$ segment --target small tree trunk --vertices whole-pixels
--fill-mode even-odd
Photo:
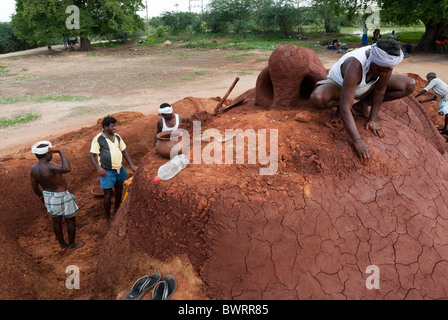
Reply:
[[[440,35],[443,31],[448,36],[448,24],[444,23],[440,23],[436,24],[429,23],[425,25],[425,32],[416,47],[416,51],[423,52],[436,52],[437,47],[436,40]]]
[[[90,41],[88,38],[82,37],[81,38],[80,47],[80,51],[87,51],[91,50],[91,46]]]

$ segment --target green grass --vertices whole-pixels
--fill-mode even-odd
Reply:
[[[99,106],[95,107],[87,106],[81,106],[73,108],[73,109],[69,115],[67,115],[67,118],[75,118],[84,116],[89,115],[95,115],[100,113],[109,112],[122,111],[128,108],[130,106],[117,105],[119,106]]]
[[[315,49],[315,44],[326,40],[330,41],[337,38],[339,42],[348,44],[359,43],[362,32],[362,26],[352,27],[341,27],[340,32],[324,34],[322,26],[304,26],[305,36],[302,40],[294,36],[287,38],[277,35],[270,35],[266,36],[258,35],[238,35],[204,34],[200,35],[186,34],[175,36],[157,37],[153,35],[145,39],[146,43],[138,44],[141,46],[159,46],[168,39],[172,42],[184,41],[180,47],[200,49],[204,50],[215,49],[257,50],[262,50],[271,51],[283,44],[293,44],[312,49]],[[425,30],[423,25],[417,25],[408,27],[396,26],[382,26],[381,30],[383,37],[387,37],[393,29],[399,36],[400,42],[410,42],[415,43],[419,41]],[[180,53],[179,56],[187,56],[189,53]],[[213,39],[225,39],[215,42]],[[369,30],[370,37],[373,30]]]
[[[202,70],[198,70],[200,71],[196,71],[191,74],[186,75],[178,79],[178,80],[185,81],[196,81],[198,76],[204,75],[208,73],[210,71]]]
[[[199,71],[195,71],[194,74],[197,75],[203,75],[209,72],[210,71],[201,70]]]
[[[29,100],[27,96],[24,97],[0,97],[0,104],[12,104],[21,102]]]
[[[238,72],[238,75],[241,76],[247,75],[251,75],[254,73],[250,72],[246,72],[242,71],[244,72]]]
[[[98,42],[92,43],[92,47],[101,48],[112,48],[124,45],[123,43],[115,41],[110,41],[108,42]]]
[[[0,65],[0,74],[4,74],[8,72],[9,72],[9,69],[8,71],[7,66]]]
[[[36,119],[41,117],[42,116],[36,114],[30,113],[25,113],[27,114],[23,114],[17,115],[10,119],[4,118],[0,118],[0,128],[4,128],[16,125],[30,122]]]
[[[32,80],[37,79],[40,77],[36,75],[30,75],[28,76],[20,76],[16,77],[16,81],[21,81]]]
[[[31,57],[33,55],[27,54],[29,55],[20,55],[5,57],[0,58],[0,59],[11,60],[15,60],[23,58]]]
[[[64,95],[60,94],[53,95],[48,95],[38,96],[32,95],[17,97],[0,97],[0,104],[12,104],[22,102],[33,102],[31,101],[42,103],[42,102],[51,101],[63,102],[74,101],[85,101],[90,100],[95,98],[93,97]]]
[[[425,28],[424,25],[408,26],[389,26],[381,26],[381,32],[382,38],[388,38],[392,31],[395,31],[396,35],[397,35],[400,42],[405,42],[418,43],[422,36],[425,32]],[[352,35],[356,32],[360,33],[362,31],[362,27],[341,27],[341,34]],[[369,37],[369,41],[370,41],[373,30],[369,30],[368,33]]]

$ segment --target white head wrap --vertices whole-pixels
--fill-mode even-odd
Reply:
[[[380,48],[375,44],[372,44],[370,54],[367,60],[366,67],[365,65],[364,72],[366,73],[370,70],[370,65],[372,62],[381,67],[387,67],[392,68],[399,64],[403,59],[404,55],[402,50],[400,48],[400,55],[398,56],[391,55],[386,52]]]
[[[40,141],[33,145],[31,150],[33,154],[37,154],[42,155],[48,153],[49,148],[52,148],[52,146],[51,142],[47,141]],[[48,146],[44,147],[38,148],[39,145],[41,145],[43,144]]]
[[[159,108],[158,113],[161,114],[169,114],[173,113],[173,108],[170,106],[171,107]]]

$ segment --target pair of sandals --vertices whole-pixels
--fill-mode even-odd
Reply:
[[[142,298],[147,292],[153,288],[152,300],[168,300],[172,297],[176,290],[177,286],[177,282],[174,276],[170,274],[166,275],[161,281],[161,274],[157,272],[146,276],[142,277],[136,281],[129,292],[125,295],[125,300],[138,300]]]

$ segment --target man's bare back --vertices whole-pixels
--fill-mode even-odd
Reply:
[[[40,184],[44,190],[54,192],[61,192],[67,190],[67,184],[65,179],[62,173],[57,172],[59,165],[52,163],[37,163],[32,166],[30,174],[36,181],[36,182]]]
[[[30,173],[31,181],[35,193],[39,195],[40,192],[35,192],[39,189],[38,185],[41,185],[44,190],[52,192],[62,192],[67,190],[67,183],[63,175],[63,174],[71,171],[70,165],[64,154],[61,150],[49,148],[48,155],[38,160],[40,161],[31,167]],[[51,162],[53,153],[60,153],[62,161],[62,165]]]
[[[68,249],[76,249],[83,246],[85,242],[75,242],[76,227],[75,218],[78,212],[78,207],[76,203],[76,197],[68,192],[67,183],[62,174],[72,171],[69,162],[65,155],[61,150],[53,149],[50,143],[46,144],[41,144],[37,143],[32,149],[39,161],[31,167],[30,174],[31,184],[34,192],[42,201],[46,207],[52,218],[54,232],[62,250]],[[69,243],[65,242],[62,230],[62,218],[65,218],[68,233]],[[54,153],[59,153],[62,161],[61,165],[51,162]]]

